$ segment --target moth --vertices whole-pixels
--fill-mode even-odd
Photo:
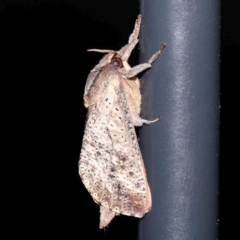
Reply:
[[[132,67],[127,63],[132,51],[138,42],[141,20],[141,15],[139,15],[136,21],[134,30],[129,39],[128,44],[123,47],[119,51],[92,49],[88,50],[106,54],[92,70],[88,76],[85,88],[84,97],[84,105],[88,110],[79,163],[79,174],[85,186],[91,195],[93,199],[100,207],[100,228],[106,227],[116,215],[120,214],[142,218],[147,212],[151,210],[152,202],[150,190],[142,157],[136,135],[134,126],[140,126],[144,124],[150,124],[159,121],[160,117],[150,121],[143,119],[139,116],[141,108],[140,80],[136,77],[139,73],[151,67],[151,65],[158,57],[167,44],[161,44],[160,50],[154,54],[147,63],[143,63]]]

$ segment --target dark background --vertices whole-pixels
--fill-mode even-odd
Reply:
[[[101,58],[101,54],[85,52],[89,48],[112,49],[117,50],[127,43],[128,37],[132,31],[136,17],[139,13],[139,4],[137,0],[119,1],[42,0],[36,1],[0,1],[1,43],[1,58],[3,62],[1,73],[3,99],[4,118],[8,124],[3,125],[7,133],[6,142],[11,144],[8,153],[11,171],[6,180],[8,191],[12,194],[7,221],[15,231],[10,231],[9,235],[17,233],[31,239],[43,236],[67,239],[136,239],[137,233],[136,227],[139,220],[127,217],[117,217],[105,231],[100,231],[98,227],[99,221],[99,207],[95,204],[80,180],[77,167],[86,116],[86,110],[83,105],[83,91],[88,73]],[[239,129],[237,113],[239,72],[240,39],[239,28],[240,19],[238,1],[222,1],[221,28],[221,141],[220,182],[219,239],[231,239],[238,235],[238,231],[235,227],[238,220],[233,219],[236,215],[237,206],[236,195],[239,192],[237,166],[239,156],[236,149],[238,140],[232,139]],[[131,65],[138,64],[138,53],[137,47],[130,61]]]

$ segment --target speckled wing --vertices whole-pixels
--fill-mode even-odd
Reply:
[[[88,100],[93,104],[88,107],[88,113],[81,151],[79,165],[79,172],[85,186],[95,201],[100,205],[118,214],[141,217],[151,209],[151,195],[147,181],[144,165],[139,147],[128,104],[122,85],[123,78],[113,70],[109,69],[98,73],[96,79],[92,80],[92,85],[84,98]]]

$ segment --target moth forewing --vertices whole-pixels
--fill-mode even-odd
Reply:
[[[95,202],[100,205],[100,228],[106,227],[115,216],[119,214],[138,217],[143,217],[151,208],[152,203],[151,194],[142,157],[135,132],[134,126],[140,126],[144,123],[149,124],[158,121],[159,118],[151,121],[143,119],[139,116],[141,108],[141,96],[139,87],[140,85],[137,74],[147,68],[151,67],[152,62],[141,64],[131,68],[127,61],[138,39],[141,19],[140,14],[135,24],[135,28],[129,39],[129,43],[118,51],[93,49],[95,51],[107,53],[91,72],[88,77],[85,89],[84,98],[85,105],[88,109],[87,119],[83,139],[79,163],[79,173],[85,186],[93,198]],[[154,60],[160,55],[159,50],[154,56]]]

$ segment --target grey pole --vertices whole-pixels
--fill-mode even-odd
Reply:
[[[163,116],[162,121],[140,128],[140,143],[149,181],[153,199],[153,208],[139,223],[139,240],[216,240],[218,228],[218,173],[219,151],[219,69],[220,1],[216,0],[181,0],[177,1],[171,0],[140,0],[142,16],[143,15],[140,40],[140,62],[146,62],[154,52],[158,50],[162,42],[166,42],[167,46],[148,72],[143,74],[142,81],[143,102],[142,107],[142,118],[153,119],[159,115]]]

